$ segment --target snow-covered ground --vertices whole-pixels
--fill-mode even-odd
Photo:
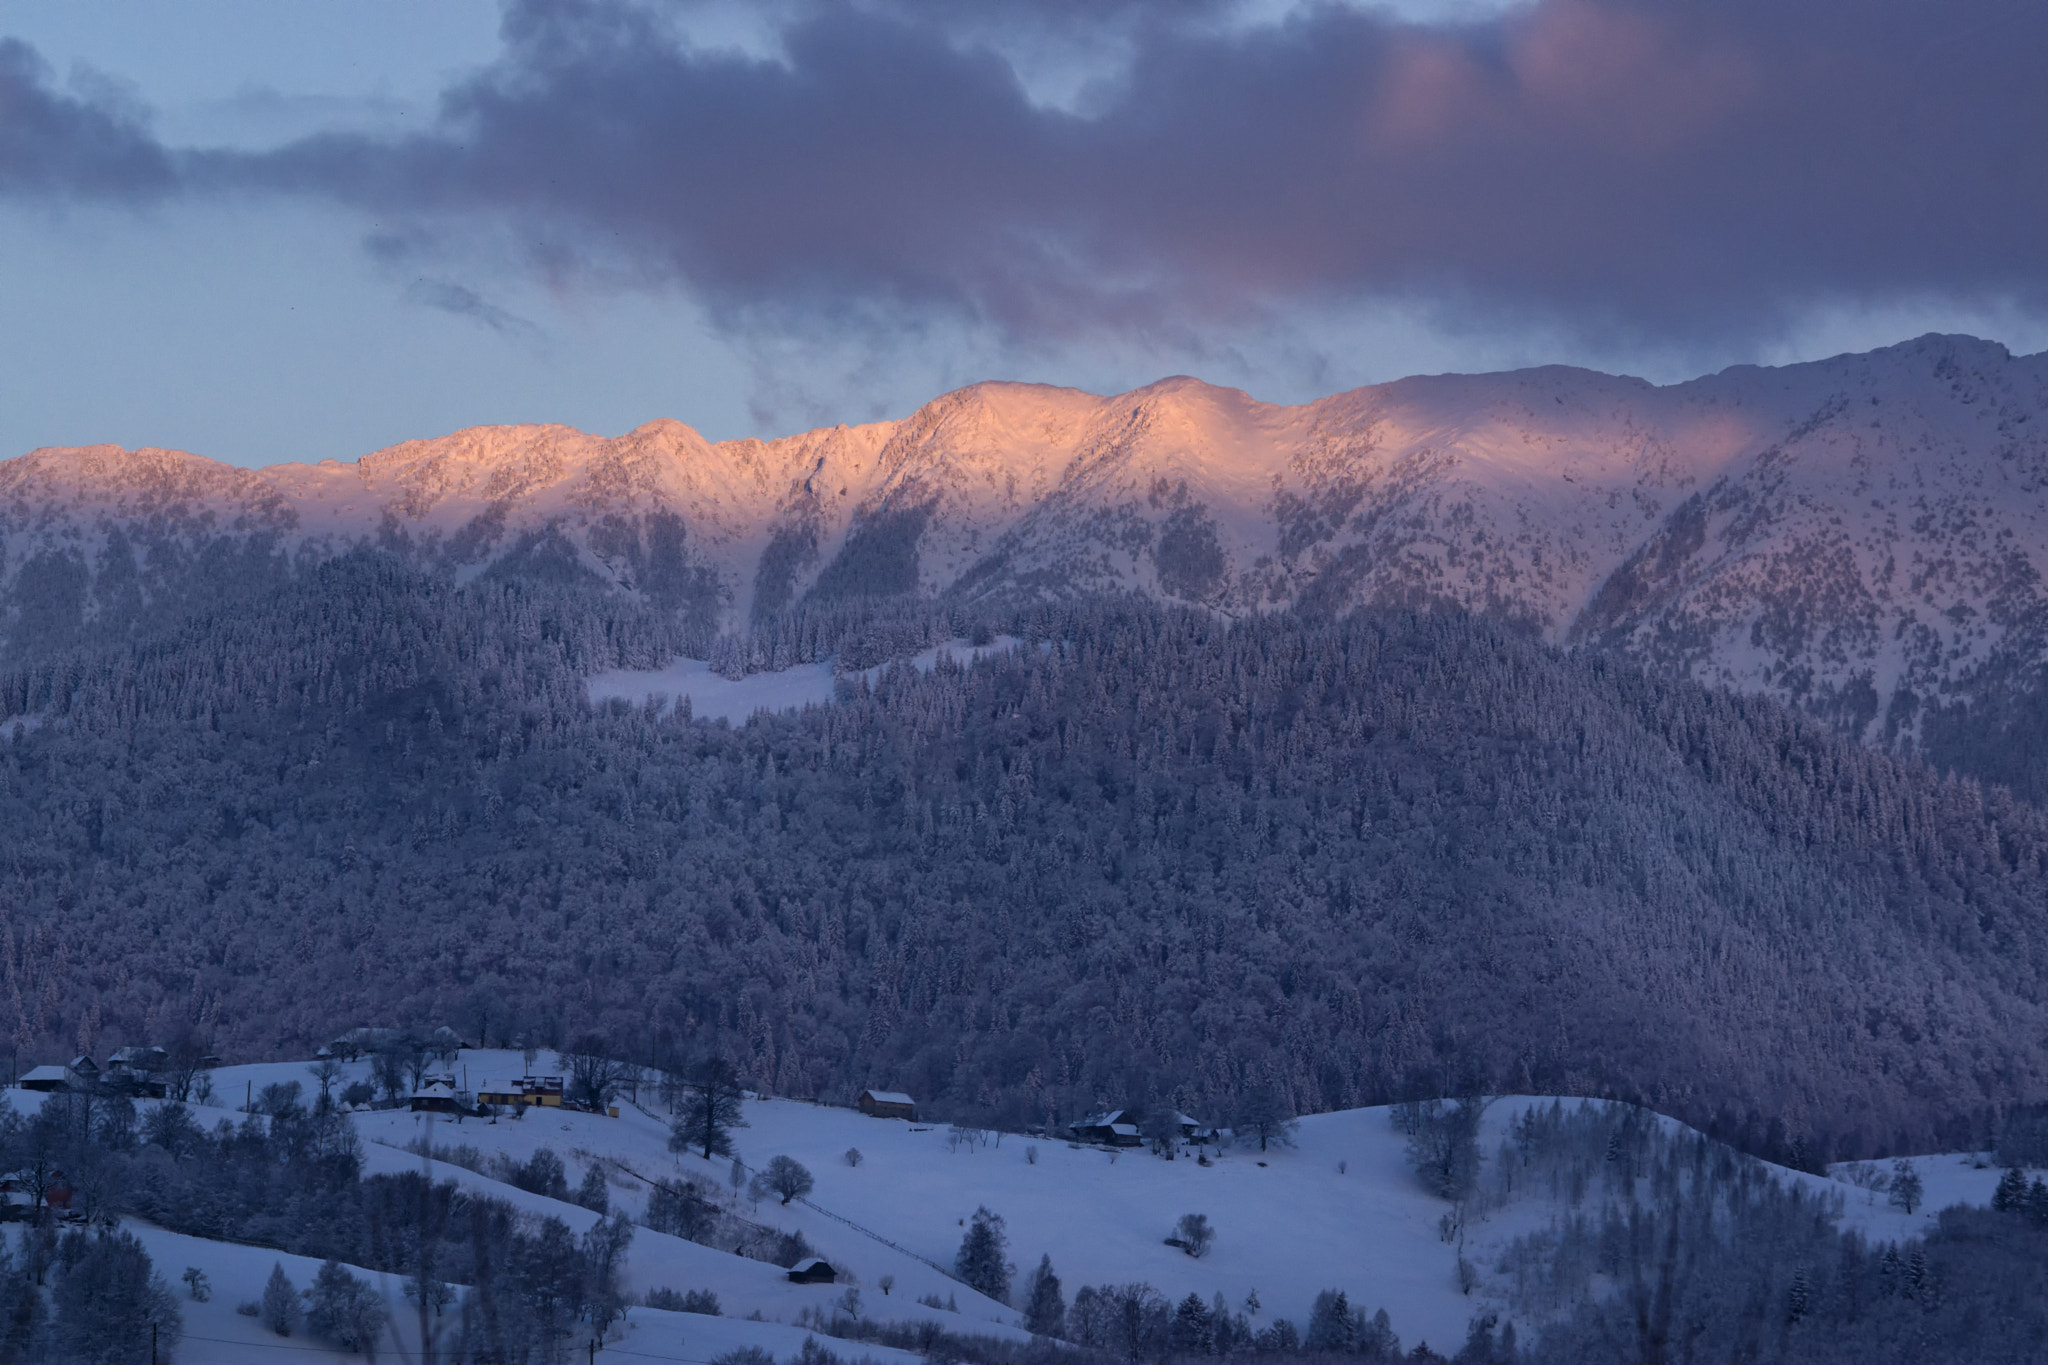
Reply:
[[[750,1097],[735,1145],[749,1167],[786,1154],[805,1164],[817,1182],[806,1202],[739,1204],[742,1215],[779,1230],[798,1231],[847,1277],[835,1286],[793,1286],[775,1267],[639,1228],[625,1270],[635,1298],[654,1288],[715,1291],[725,1317],[632,1310],[623,1347],[651,1357],[703,1361],[739,1345],[758,1345],[786,1361],[807,1335],[791,1323],[806,1308],[829,1310],[851,1286],[874,1319],[938,1321],[952,1330],[1023,1339],[1018,1312],[968,1290],[936,1268],[951,1265],[969,1219],[984,1205],[1004,1218],[1018,1283],[1048,1255],[1070,1298],[1082,1286],[1147,1282],[1175,1301],[1192,1292],[1242,1308],[1256,1297],[1255,1327],[1282,1316],[1304,1325],[1317,1292],[1337,1288],[1369,1312],[1384,1306],[1405,1343],[1455,1348],[1475,1312],[1500,1305],[1485,1282],[1469,1297],[1457,1284],[1458,1246],[1443,1239],[1446,1204],[1421,1189],[1384,1107],[1305,1117],[1290,1148],[1235,1144],[1208,1164],[1008,1135],[958,1141],[945,1125],[878,1119],[805,1101]],[[420,1139],[523,1161],[544,1146],[563,1158],[572,1189],[599,1158],[612,1166],[612,1206],[639,1214],[650,1179],[681,1177],[729,1190],[731,1161],[669,1152],[667,1119],[650,1093],[620,1104],[620,1118],[545,1109],[490,1121],[380,1111],[355,1114],[369,1173],[422,1169],[584,1231],[596,1214],[406,1150]],[[213,1282],[213,1301],[184,1305],[193,1342],[182,1358],[238,1364],[275,1355],[259,1324],[234,1313],[235,1303],[257,1298],[274,1262],[303,1289],[318,1266],[308,1260],[137,1227],[160,1270],[173,1284],[186,1265],[200,1266]],[[1923,1233],[1943,1206],[1987,1202],[1999,1173],[1970,1156],[1915,1157],[1927,1200],[1911,1217],[1839,1166],[1834,1179],[1784,1172],[1786,1178],[1843,1195],[1845,1224],[1882,1239]],[[1544,1227],[1560,1210],[1541,1197],[1525,1197],[1468,1220],[1461,1251],[1484,1269],[1513,1237]],[[314,1082],[304,1063],[265,1063],[216,1070],[213,1104],[194,1113],[209,1128],[274,1081]],[[1217,1232],[1213,1249],[1199,1261],[1164,1243],[1182,1214],[1204,1213]],[[1514,1118],[1542,1097],[1505,1097],[1488,1108],[1480,1148],[1489,1166]],[[466,1050],[455,1065],[474,1081],[523,1072],[519,1053]],[[840,1342],[841,1354],[908,1361],[896,1353]],[[957,1313],[918,1304],[926,1295],[957,1303]],[[391,1285],[394,1320],[406,1321],[404,1298]],[[17,1108],[34,1108],[42,1097],[15,1091]],[[368,1075],[367,1062],[346,1066],[349,1080]]]
[[[615,670],[593,675],[587,682],[589,697],[596,705],[619,698],[637,706],[658,698],[665,712],[687,698],[694,718],[741,724],[759,711],[780,712],[833,702],[839,681],[864,678],[873,683],[891,664],[841,675],[830,661],[756,673],[734,680],[716,673],[707,661],[679,659],[660,669]],[[988,644],[977,646],[958,638],[918,653],[903,662],[922,671],[930,672],[943,652],[965,663],[1022,643],[1011,636],[997,636]]]

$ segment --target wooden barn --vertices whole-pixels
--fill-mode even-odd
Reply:
[[[836,1282],[836,1269],[822,1258],[810,1257],[798,1262],[787,1271],[787,1278],[791,1283],[810,1284],[831,1284]]]
[[[858,1097],[857,1106],[863,1114],[874,1117],[900,1118],[914,1121],[918,1118],[916,1102],[906,1093],[863,1089]]]

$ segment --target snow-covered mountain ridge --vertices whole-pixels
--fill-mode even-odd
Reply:
[[[1557,367],[1490,375],[1412,378],[1286,408],[1181,377],[1112,397],[1016,383],[982,383],[936,399],[903,420],[716,444],[670,420],[607,439],[552,425],[478,428],[341,461],[242,469],[167,450],[45,449],[0,464],[0,599],[12,654],[67,638],[81,622],[118,625],[369,542],[464,575],[501,563],[565,558],[705,624],[738,625],[803,598],[912,594],[1000,601],[1128,591],[1237,614],[1295,606],[1450,605],[1527,623],[1551,642],[1618,648],[1668,671],[1791,699],[1877,740],[1913,736],[1925,701],[2031,676],[2047,653],[2048,354],[2016,358],[1994,343],[1932,335],[1878,351],[1778,369],[1742,367],[1671,387]]]

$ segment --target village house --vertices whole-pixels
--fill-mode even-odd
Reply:
[[[918,1116],[916,1102],[906,1093],[863,1089],[858,1096],[857,1106],[863,1114],[873,1117],[898,1118],[916,1121]]]
[[[452,1083],[444,1078],[433,1078],[412,1092],[410,1106],[411,1112],[434,1112],[459,1113],[464,1111]]]
[[[528,1106],[562,1107],[565,1081],[559,1076],[527,1076],[514,1080],[486,1080],[477,1087],[476,1096],[478,1103],[504,1107]]]
[[[1076,1140],[1116,1147],[1136,1147],[1143,1145],[1143,1137],[1136,1123],[1129,1121],[1136,1116],[1131,1110],[1115,1109],[1088,1116],[1076,1121],[1069,1130]]]
[[[168,1062],[168,1054],[165,1049],[151,1045],[131,1045],[117,1050],[109,1057],[108,1069],[146,1075],[164,1069]]]

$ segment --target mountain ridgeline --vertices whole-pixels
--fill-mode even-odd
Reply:
[[[895,668],[828,705],[732,728],[585,698],[586,676],[665,659],[695,627],[678,611],[588,574],[571,555],[507,561],[460,583],[400,550],[356,549],[124,644],[57,653],[0,677],[0,716],[32,717],[0,739],[0,1011],[27,1059],[191,1032],[235,1056],[306,1047],[353,1023],[454,1020],[471,1038],[564,1040],[594,1029],[650,1064],[719,1050],[776,1093],[842,1097],[863,1084],[911,1090],[940,1114],[1019,1123],[1154,1099],[1225,1117],[1262,1094],[1304,1111],[1473,1089],[1635,1096],[1754,1148],[1845,1156],[1975,1139],[2003,1106],[2048,1097],[2048,819],[2028,803],[1858,744],[1769,700],[1708,689],[1457,610],[1220,615],[1126,597],[997,606],[812,602],[780,616],[772,650],[885,658],[949,638],[1010,633],[1025,643],[967,667]]]
[[[921,599],[994,611],[1124,594],[1238,618],[1274,610],[1449,609],[1517,624],[1552,644],[1615,652],[1659,673],[1778,698],[1863,741],[2048,797],[2048,516],[2048,354],[2017,358],[1990,342],[1935,335],[1878,351],[1778,369],[1743,367],[1671,387],[1557,367],[1503,374],[1405,379],[1286,408],[1183,378],[1109,398],[1038,385],[987,383],[947,394],[902,420],[717,444],[670,420],[609,439],[554,426],[480,428],[393,447],[358,460],[239,469],[169,450],[50,449],[0,463],[0,664],[27,664],[81,644],[129,641],[169,617],[260,594],[348,551],[370,546],[458,582],[494,566],[592,576],[704,637],[772,623],[796,607]]]

